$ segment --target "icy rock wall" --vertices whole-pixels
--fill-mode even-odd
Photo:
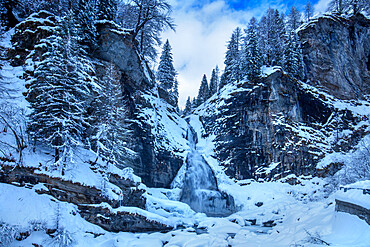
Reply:
[[[302,43],[302,49],[308,82],[315,86],[319,85],[329,93],[340,99],[356,99],[363,98],[364,94],[370,94],[370,80],[369,76],[370,66],[370,20],[360,14],[346,18],[334,14],[332,15],[326,15],[310,22],[299,31],[299,35]]]

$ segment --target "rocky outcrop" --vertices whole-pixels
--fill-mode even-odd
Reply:
[[[214,135],[216,157],[226,169],[227,175],[240,179],[251,178],[278,179],[292,173],[298,175],[317,175],[316,164],[325,154],[335,151],[343,151],[348,152],[367,132],[369,115],[354,114],[345,107],[340,109],[336,107],[336,99],[311,87],[304,83],[294,80],[277,68],[274,73],[256,80],[230,84],[195,111],[205,126],[206,135]],[[336,172],[341,166],[334,166],[331,174]],[[324,176],[325,172],[320,171],[320,175]]]
[[[347,18],[332,14],[320,17],[308,23],[300,29],[299,34],[302,44],[302,49],[304,61],[306,68],[307,79],[310,84],[315,86],[319,86],[329,93],[340,99],[357,99],[362,98],[366,94],[370,94],[370,20],[360,14]]]
[[[121,201],[108,199],[100,189],[93,187],[55,177],[51,177],[40,172],[40,169],[29,167],[12,166],[2,165],[2,169],[0,171],[0,182],[22,186],[25,186],[32,187],[37,184],[42,183],[48,190],[42,189],[35,192],[42,194],[48,194],[56,198],[61,201],[64,201],[78,205],[83,204],[97,204],[103,202],[109,203],[113,207],[117,207],[120,205],[129,206],[133,206],[141,208],[145,208],[146,199],[143,196],[144,190],[137,189],[139,184],[127,179],[120,177],[116,174],[112,174],[112,182],[122,190],[123,198]]]
[[[298,85],[280,70],[267,77],[251,82],[245,82],[234,85],[229,94],[217,101],[209,107],[217,107],[215,111],[202,117],[207,132],[216,134],[216,153],[218,158],[225,167],[228,175],[239,179],[252,178],[259,174],[260,178],[269,175],[271,179],[274,174],[292,173],[309,174],[314,172],[312,165],[317,155],[312,154],[314,148],[309,146],[309,143],[302,143],[299,135],[298,122],[303,122],[302,110],[308,102],[300,102],[298,95]],[[315,112],[310,112],[310,116],[315,116],[319,108]],[[327,114],[321,118],[328,118],[330,114]]]
[[[139,214],[132,214],[125,212],[120,212],[113,213],[109,208],[114,209],[122,206],[127,207],[132,207],[145,209],[146,200],[143,194],[145,191],[138,188],[139,183],[130,180],[119,176],[118,174],[109,174],[109,182],[119,187],[122,193],[119,200],[113,200],[104,195],[101,189],[76,182],[66,180],[56,177],[51,177],[42,173],[40,169],[29,167],[12,166],[3,164],[0,171],[0,182],[28,188],[31,188],[36,185],[41,184],[45,186],[39,186],[35,191],[40,194],[48,194],[60,201],[68,202],[77,205],[81,216],[88,221],[92,223],[100,226],[109,231],[117,232],[122,231],[141,232],[157,230],[162,231],[172,229],[172,227],[157,221],[149,219],[143,215]],[[104,207],[95,206],[104,203],[108,206]]]
[[[127,165],[133,168],[136,175],[140,176],[146,185],[156,187],[169,187],[172,181],[183,163],[183,157],[174,154],[173,150],[167,148],[167,144],[171,142],[161,130],[167,126],[161,126],[160,118],[168,118],[172,121],[183,121],[175,111],[172,100],[164,90],[156,87],[153,81],[153,76],[147,65],[136,52],[135,43],[132,39],[132,34],[128,31],[123,30],[109,22],[98,23],[99,39],[99,49],[95,52],[95,56],[100,59],[113,63],[118,66],[121,74],[120,79],[120,83],[122,87],[123,101],[127,102],[127,106],[130,113],[130,119],[132,131],[132,138],[130,142],[130,148],[138,154],[133,159],[127,161]],[[150,121],[152,116],[148,116],[147,111],[156,116],[156,120]],[[158,101],[162,106],[156,104],[152,101]],[[180,149],[185,148],[180,146],[175,148]],[[161,111],[162,107],[166,110]]]
[[[15,28],[14,33],[12,37],[12,48],[9,52],[8,55],[10,59],[13,66],[19,66],[24,64],[25,60],[31,51],[37,50],[37,56],[40,57],[42,53],[46,51],[46,47],[34,47],[43,39],[49,37],[52,33],[57,21],[55,16],[49,12],[45,11],[41,11],[31,15],[24,21],[18,24]]]
[[[100,226],[104,229],[113,232],[119,232],[123,229],[127,229],[124,231],[132,232],[165,231],[169,231],[173,229],[173,227],[157,221],[156,220],[152,220],[143,215],[135,213],[123,211],[112,212],[112,210],[108,207],[92,205],[80,205],[79,208],[81,216],[90,222]]]

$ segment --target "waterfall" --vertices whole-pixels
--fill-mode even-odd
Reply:
[[[187,138],[189,142],[190,150],[186,159],[186,171],[182,190],[181,201],[187,203],[194,211],[206,213],[209,216],[225,216],[229,215],[235,211],[234,199],[229,195],[218,190],[217,181],[213,172],[209,165],[202,155],[198,151],[196,148],[197,140],[197,136],[193,128],[189,125],[187,132]]]

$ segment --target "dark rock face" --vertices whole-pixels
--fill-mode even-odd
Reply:
[[[125,229],[129,232],[137,232],[160,231],[169,231],[173,229],[173,227],[167,225],[148,218],[142,215],[125,212],[111,212],[110,208],[103,207],[99,207],[88,205],[80,205],[79,208],[81,216],[90,222],[100,226],[104,229],[108,231],[115,232],[119,232]]]
[[[247,82],[236,85],[236,89],[231,93],[231,97],[226,97],[222,106],[218,109],[221,115],[211,114],[202,118],[208,132],[216,133],[216,152],[217,156],[223,165],[227,168],[226,173],[230,176],[242,179],[255,177],[256,173],[267,167],[272,163],[279,163],[276,167],[276,173],[287,172],[308,174],[313,171],[310,167],[313,157],[309,152],[309,148],[305,145],[293,145],[298,143],[294,124],[303,120],[301,106],[297,94],[299,86],[279,70],[268,77],[256,81],[252,84]],[[261,177],[266,176],[262,172]],[[312,112],[313,117],[316,112]]]
[[[302,43],[302,47],[308,82],[316,86],[318,85],[331,94],[340,99],[356,99],[361,98],[366,94],[370,94],[370,80],[369,76],[370,68],[370,20],[365,17],[361,13],[347,19],[336,15],[328,15],[321,17],[309,23],[298,32]]]
[[[48,37],[52,34],[53,28],[56,24],[56,17],[52,14],[46,11],[40,11],[40,12],[33,14],[24,21],[20,23],[16,26],[14,35],[12,36],[12,40],[13,46],[8,55],[11,60],[12,66],[18,66],[23,65],[26,58],[32,50],[37,50],[35,56],[41,56],[42,53],[46,51],[44,47],[39,47],[35,49],[35,45],[39,43],[43,39]]]
[[[147,66],[146,63],[141,60],[136,50],[135,44],[133,41],[132,34],[123,30],[115,24],[107,21],[102,23],[97,23],[97,29],[99,34],[98,44],[98,48],[95,52],[95,56],[103,60],[114,63],[117,67],[118,66],[123,74],[125,84],[126,87],[130,86],[130,91],[139,90],[144,91],[154,86],[153,81],[152,82],[153,76],[150,70]]]

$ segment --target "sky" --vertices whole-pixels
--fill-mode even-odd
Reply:
[[[180,108],[184,108],[186,100],[189,95],[192,98],[197,96],[200,83],[205,73],[209,82],[212,70],[218,65],[221,70],[224,68],[224,60],[227,42],[230,38],[232,32],[237,26],[244,28],[254,15],[258,20],[266,11],[270,7],[288,14],[290,8],[294,5],[298,10],[303,11],[305,5],[308,0],[227,0],[168,0],[173,8],[172,16],[176,25],[176,32],[169,30],[165,31],[162,36],[164,42],[167,38],[171,44],[175,68],[178,74],[177,78],[179,82],[179,102]],[[309,0],[314,8],[316,14],[325,12],[327,5],[330,0]]]

